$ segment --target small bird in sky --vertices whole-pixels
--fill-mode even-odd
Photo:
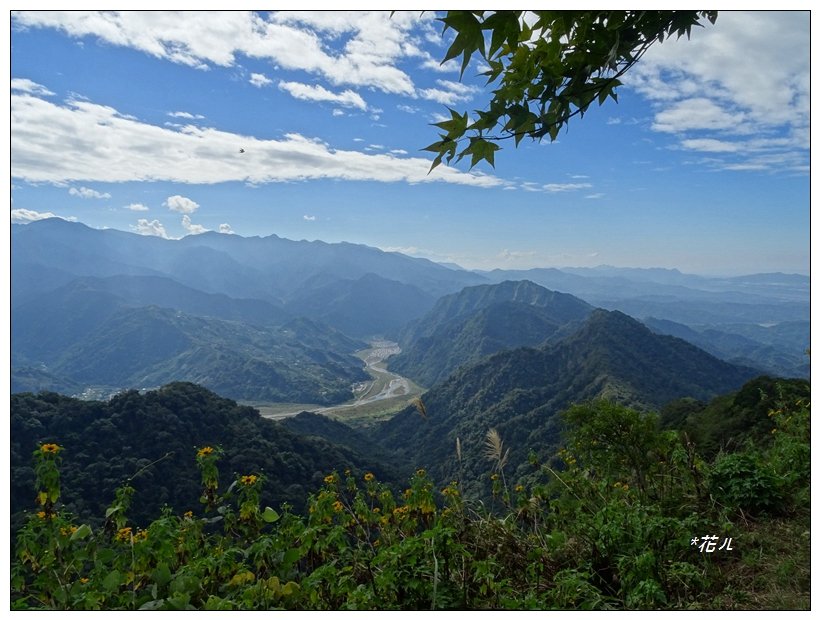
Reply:
[[[239,153],[243,153],[246,151],[242,148],[240,148],[239,151]]]

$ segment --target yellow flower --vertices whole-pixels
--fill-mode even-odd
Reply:
[[[490,476],[490,478],[493,482],[494,481],[498,480],[499,477],[497,473],[496,475],[495,473]]]
[[[115,537],[116,540],[125,542],[130,541],[132,528],[130,527],[126,527],[119,529]]]
[[[364,480],[367,482],[369,482],[375,479],[375,477],[373,473],[367,472],[364,476]]]
[[[240,478],[240,482],[246,486],[251,486],[257,482],[258,478],[256,475],[245,475]]]
[[[69,536],[71,535],[78,530],[78,526],[70,526],[68,527],[64,527],[60,528],[60,533],[64,536]]]
[[[199,457],[209,456],[209,455],[213,454],[214,450],[211,446],[206,446],[198,450],[197,455]]]
[[[421,468],[416,471],[416,476],[420,477],[424,477],[426,474],[426,473],[425,469]]]
[[[524,486],[520,484],[519,484],[515,486],[515,491],[519,493],[523,491],[524,491]]]
[[[188,519],[192,519],[193,517],[193,512],[189,510],[190,511],[187,511],[183,514],[184,518]]]
[[[336,478],[335,474],[330,474],[324,478],[324,482],[327,484],[332,484],[336,482]]]
[[[344,507],[342,503],[341,502],[337,500],[333,505],[334,511],[338,512],[342,511]]]
[[[379,541],[378,539],[373,542],[373,546],[376,547],[380,545],[380,539]]]
[[[146,540],[148,536],[148,532],[145,530],[140,530],[136,533],[135,538],[135,540],[140,541],[144,541]]]
[[[45,520],[47,515],[46,515],[45,511],[40,511],[36,513],[37,517],[42,520]]]
[[[84,584],[89,582],[89,578],[85,577],[81,577],[79,581]]]
[[[62,449],[59,445],[51,443],[43,444],[40,448],[41,452],[46,453],[56,454]]]

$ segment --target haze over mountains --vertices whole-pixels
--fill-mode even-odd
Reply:
[[[94,495],[81,470],[111,469],[83,447],[87,442],[117,441],[131,451],[130,466],[162,455],[143,448],[199,423],[197,406],[210,413],[201,419],[227,429],[197,429],[197,442],[212,437],[241,452],[243,437],[258,436],[255,456],[234,461],[288,472],[275,493],[290,502],[344,461],[374,470],[379,462],[386,481],[421,466],[440,484],[459,477],[476,497],[489,497],[483,448],[486,431],[495,427],[511,449],[508,471],[523,474],[528,452],[545,459],[559,446],[559,413],[571,404],[601,397],[647,411],[686,397],[686,405],[677,409],[680,419],[698,430],[716,408],[704,404],[763,374],[799,377],[808,376],[808,278],[780,273],[723,279],[692,276],[665,269],[586,269],[474,272],[358,245],[210,234],[167,240],[50,219],[12,228],[12,392],[46,392],[12,398],[12,418],[20,438],[12,459],[20,478],[17,495],[28,482],[24,460],[39,440],[71,444],[81,466],[72,482],[81,494]],[[370,378],[356,353],[376,337],[399,341],[401,353],[387,360],[388,371],[409,377],[425,388],[422,407],[408,406],[386,421],[355,430],[321,415],[303,413],[277,424],[228,400],[329,405],[351,400],[354,386]],[[105,404],[86,403],[47,392],[103,399],[128,389],[150,389],[153,397],[127,392]],[[195,479],[167,492],[190,499]],[[276,444],[283,453],[276,460],[259,453]],[[131,445],[127,440],[137,422],[145,427]],[[126,470],[117,469],[102,482],[113,485]],[[701,431],[700,441],[716,441]],[[457,438],[463,453],[456,458]]]
[[[665,269],[619,269],[615,268],[474,272],[360,245],[299,241],[209,233],[170,240],[113,230],[100,230],[55,218],[12,227],[12,390],[51,389],[75,394],[92,385],[115,389],[154,387],[173,380],[195,381],[226,396],[240,399],[326,403],[345,401],[350,395],[350,384],[363,378],[361,361],[349,355],[375,335],[400,340],[403,351],[390,365],[429,388],[460,367],[500,350],[539,345],[570,332],[596,307],[620,310],[647,323],[655,332],[676,335],[723,359],[784,376],[808,375],[808,277],[783,274],[763,274],[734,278],[703,278]]]

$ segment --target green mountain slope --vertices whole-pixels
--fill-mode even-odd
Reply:
[[[488,469],[482,456],[486,431],[496,427],[510,450],[510,466],[513,470],[524,462],[530,449],[547,456],[554,450],[560,431],[556,413],[573,403],[600,397],[641,408],[657,408],[672,400],[686,396],[704,399],[737,388],[759,372],[752,369],[728,364],[677,338],[656,335],[640,323],[621,313],[595,310],[580,329],[556,344],[537,349],[524,348],[499,353],[458,371],[424,395],[427,416],[422,416],[413,408],[408,408],[380,427],[378,435],[381,444],[395,452],[399,460],[411,467],[426,467],[438,481],[443,483],[461,476],[466,480],[478,480]],[[461,442],[463,459],[461,464],[455,459],[456,438]],[[476,491],[487,493],[486,483]]]
[[[565,324],[585,318],[592,310],[591,306],[572,296],[549,290],[527,281],[519,281],[465,288],[461,292],[441,298],[429,313],[403,331],[401,335],[402,352],[390,362],[390,369],[406,375],[424,385],[432,385],[444,379],[460,366],[475,362],[485,356],[502,350],[525,346],[538,346]]]

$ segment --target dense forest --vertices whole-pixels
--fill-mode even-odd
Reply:
[[[17,513],[11,587],[13,609],[749,609],[809,608],[809,383],[760,379],[707,403],[687,399],[668,405],[660,415],[598,399],[562,410],[560,446],[548,459],[531,454],[527,467],[510,471],[508,438],[489,428],[484,440],[484,476],[491,487],[487,500],[473,494],[460,476],[443,481],[418,468],[400,485],[391,469],[318,437],[336,424],[314,416],[284,425],[261,419],[256,412],[189,384],[174,384],[148,394],[127,393],[109,403],[87,403],[51,394],[16,394],[12,403],[13,510]],[[734,441],[700,448],[692,438],[713,431],[731,432]],[[350,430],[341,443],[357,443]],[[107,484],[90,486],[90,476]]]

